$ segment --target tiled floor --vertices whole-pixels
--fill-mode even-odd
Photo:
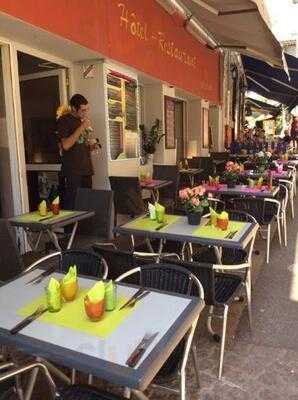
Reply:
[[[228,343],[225,356],[223,378],[221,382],[217,378],[219,344],[215,343],[208,335],[202,319],[196,337],[198,344],[201,373],[201,390],[197,389],[192,363],[189,364],[187,378],[188,399],[195,400],[298,400],[298,269],[291,267],[298,258],[298,243],[296,247],[297,225],[297,216],[295,220],[289,220],[289,244],[287,248],[280,247],[275,237],[272,243],[271,264],[264,264],[264,243],[260,240],[255,244],[260,253],[254,257],[253,296],[253,305],[254,327],[252,335],[248,330],[248,322],[244,304],[234,304],[229,324]],[[176,395],[168,394],[163,391],[150,389],[147,393],[152,400],[162,399],[167,400],[177,399]],[[46,400],[48,395],[38,390],[34,395],[34,400]],[[102,382],[95,383],[118,393],[119,388],[115,388]]]

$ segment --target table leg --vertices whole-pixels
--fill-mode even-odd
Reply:
[[[152,192],[152,197],[153,203],[158,202],[159,202],[159,190],[157,189],[153,189]]]
[[[67,249],[70,249],[72,245],[74,238],[78,225],[78,220],[74,225],[72,231],[69,241],[67,245]]]
[[[33,241],[31,237],[30,238],[30,234],[31,232],[29,230],[25,229],[27,240],[29,245],[33,251],[36,251],[38,247],[43,231],[40,231],[36,240],[35,243]]]
[[[60,245],[59,244],[59,243],[56,233],[50,230],[47,230],[47,232],[51,240],[55,246],[56,248],[59,252],[62,250]]]
[[[149,400],[149,398],[142,392],[138,390],[133,390],[131,391],[137,399],[142,400]]]
[[[190,182],[191,188],[194,186],[194,175],[189,175]]]

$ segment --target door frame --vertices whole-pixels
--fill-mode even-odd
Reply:
[[[63,91],[62,99],[67,99],[67,91],[71,94],[73,86],[73,63],[54,56],[36,49],[33,49],[25,45],[10,42],[11,56],[11,72],[13,83],[13,93],[15,109],[15,121],[16,129],[15,129],[17,140],[18,164],[18,168],[20,176],[20,184],[21,206],[19,211],[18,209],[18,214],[30,211],[29,210],[29,201],[28,194],[27,175],[24,142],[22,116],[21,105],[20,86],[19,82],[22,76],[19,73],[17,53],[22,52],[45,60],[60,65],[65,68],[61,68],[64,72],[59,74],[59,88],[60,86],[60,81],[64,74],[66,85]],[[68,71],[68,79],[66,79],[66,74],[65,67]],[[43,74],[50,73],[53,71],[47,71],[40,73]]]
[[[44,77],[58,76],[59,85],[59,89],[60,105],[67,104],[68,98],[67,81],[66,70],[63,68],[55,68],[57,69],[52,69],[48,71],[41,72],[28,74],[19,76],[19,81],[22,82],[30,80],[39,79],[46,78]]]

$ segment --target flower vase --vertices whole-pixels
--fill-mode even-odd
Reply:
[[[200,212],[196,212],[198,213],[191,213],[187,214],[188,224],[193,225],[199,225],[201,221],[202,213]]]
[[[227,188],[231,189],[235,188],[236,184],[236,182],[234,181],[227,181]]]

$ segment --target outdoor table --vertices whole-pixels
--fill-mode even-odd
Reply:
[[[260,172],[251,170],[246,170],[242,172],[242,175],[252,178],[257,178],[263,176],[269,176],[268,174],[268,170],[263,172],[264,173]],[[272,178],[281,179],[287,179],[290,177],[289,172],[290,171],[283,171],[279,173],[279,172],[274,171],[270,171],[271,173]]]
[[[186,216],[171,215],[167,214],[164,223],[159,223],[155,220],[150,220],[148,216],[141,216],[127,223],[115,228],[116,232],[121,234],[145,237],[151,239],[169,240],[186,243],[212,246],[216,249],[219,247],[224,247],[244,249],[250,242],[255,233],[258,228],[258,224],[230,220],[228,230],[224,231],[210,224],[210,218],[202,217],[200,225],[196,226],[188,224]],[[227,237],[231,232],[236,232],[231,239]],[[220,252],[217,251],[218,258],[220,258]],[[160,255],[162,251],[162,246],[160,246]]]
[[[141,180],[140,183],[141,189],[145,190],[149,190],[151,193],[152,198],[153,202],[158,202],[159,200],[159,189],[169,186],[172,184],[172,181],[163,180],[149,179],[147,180]]]
[[[201,174],[203,171],[203,169],[193,168],[189,168],[187,169],[180,169],[179,172],[180,175],[184,175],[188,177],[190,184],[191,188],[192,187],[194,186],[195,176]]]
[[[61,249],[55,229],[63,227],[67,225],[73,225],[72,231],[67,245],[67,249],[71,248],[75,235],[79,221],[89,218],[95,215],[94,211],[83,211],[61,210],[57,216],[49,213],[43,218],[37,211],[23,214],[9,219],[10,225],[23,229],[26,233],[27,238],[30,245],[33,250],[37,250],[38,245],[43,234],[46,233],[55,246],[58,251],[61,251]],[[30,233],[34,233],[39,233],[34,241],[30,236]]]
[[[0,287],[0,343],[4,345],[11,345],[32,356],[39,357],[66,367],[87,373],[112,383],[140,391],[144,391],[178,344],[192,326],[199,316],[204,306],[204,301],[198,298],[154,290],[140,301],[132,308],[118,309],[137,291],[138,287],[124,284],[117,284],[118,297],[116,311],[106,312],[101,320],[97,322],[89,321],[84,310],[84,296],[87,290],[95,284],[94,279],[79,277],[78,281],[80,290],[75,301],[64,303],[61,311],[54,313],[46,312],[17,334],[11,335],[9,331],[26,316],[36,309],[38,305],[45,304],[45,285],[49,282],[49,277],[38,284],[25,284],[31,279],[39,275],[42,270],[37,269],[10,282]],[[134,368],[126,366],[127,359],[146,334],[159,332],[140,360]],[[60,280],[63,274],[55,273],[51,275]]]
[[[237,185],[233,188],[228,188],[226,184],[219,184],[219,187],[213,186],[205,185],[206,192],[214,194],[225,195],[246,196],[251,196],[263,198],[271,198],[275,197],[279,190],[279,187],[275,186],[270,191],[265,185],[260,189],[255,187],[251,188],[247,185]]]

